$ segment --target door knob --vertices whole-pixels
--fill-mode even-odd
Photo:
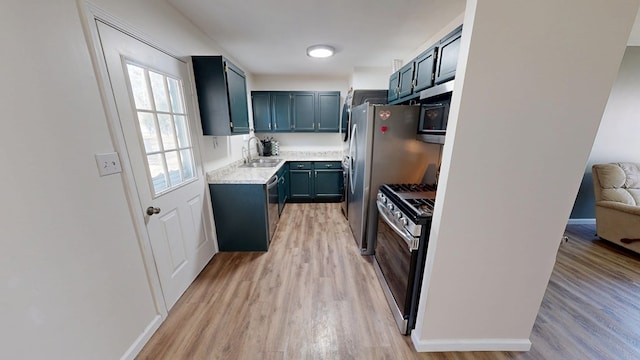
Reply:
[[[161,209],[157,207],[151,207],[151,206],[146,209],[146,211],[147,215],[151,216],[155,214],[157,214],[161,212]]]

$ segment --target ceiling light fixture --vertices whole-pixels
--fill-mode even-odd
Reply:
[[[318,58],[324,58],[329,57],[334,55],[335,50],[333,47],[326,45],[315,45],[307,48],[307,54],[309,57]]]

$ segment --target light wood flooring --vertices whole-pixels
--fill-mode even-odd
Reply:
[[[593,226],[569,226],[566,234],[571,240],[560,247],[554,270],[530,339],[533,345],[530,352],[416,353],[409,337],[400,335],[388,307],[369,258],[360,256],[346,221],[341,215],[339,203],[319,204],[287,204],[269,251],[265,253],[220,253],[215,256],[170,312],[167,319],[140,353],[137,359],[421,359],[640,359],[640,257],[595,238]]]

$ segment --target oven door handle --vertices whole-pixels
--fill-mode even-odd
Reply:
[[[409,251],[417,250],[419,246],[419,239],[414,238],[413,236],[403,229],[401,228],[392,221],[385,212],[384,206],[380,202],[376,201],[376,204],[378,208],[378,212],[385,222],[388,225],[405,241],[408,247]]]

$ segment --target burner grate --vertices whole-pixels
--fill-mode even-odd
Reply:
[[[391,184],[387,186],[389,186],[392,191],[401,193],[404,192],[423,192],[436,191],[436,187],[432,185],[428,184]]]

